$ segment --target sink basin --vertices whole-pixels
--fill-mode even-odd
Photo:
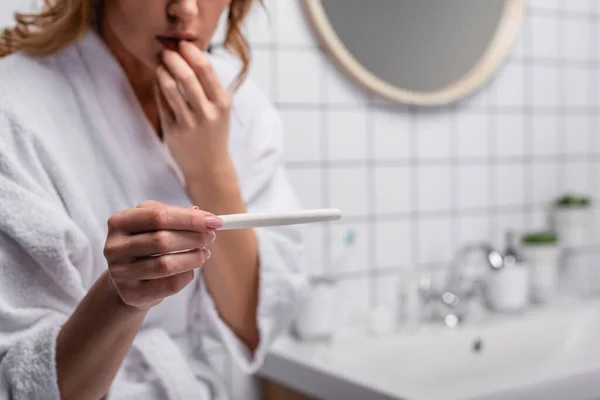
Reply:
[[[452,384],[461,379],[474,379],[481,376],[525,368],[529,366],[550,362],[552,358],[552,352],[559,348],[568,334],[568,324],[558,324],[548,318],[525,318],[513,323],[495,323],[481,328],[463,327],[453,330],[430,331],[417,334],[389,337],[385,339],[366,341],[351,355],[363,368],[378,369],[383,375],[395,380],[400,378],[416,385],[434,382],[438,385]]]
[[[572,400],[597,398],[600,391],[600,347],[596,344],[600,333],[600,302],[566,301],[548,307],[532,310],[522,315],[492,316],[484,321],[451,329],[436,325],[423,326],[411,333],[399,333],[376,338],[360,333],[340,338],[327,345],[296,342],[290,339],[275,347],[272,357],[291,362],[320,373],[312,375],[308,383],[313,391],[306,392],[327,399],[336,399],[339,394],[351,399],[350,389],[335,393],[325,392],[333,385],[318,381],[323,377],[336,380],[336,389],[342,381],[362,390],[370,390],[368,398],[417,400],[454,399],[543,399]],[[324,393],[314,391],[318,386],[323,386]],[[296,381],[301,380],[298,374],[294,374]]]

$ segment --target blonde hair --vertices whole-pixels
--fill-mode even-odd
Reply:
[[[19,51],[38,56],[43,56],[56,53],[82,37],[89,27],[96,24],[97,4],[99,0],[45,0],[45,5],[40,13],[15,13],[15,26],[5,29],[0,35],[0,58]],[[246,78],[250,61],[250,48],[242,32],[242,25],[245,18],[248,14],[254,0],[231,0],[227,20],[226,38],[224,43],[225,47],[239,58],[242,63],[242,68],[237,78],[238,85]]]

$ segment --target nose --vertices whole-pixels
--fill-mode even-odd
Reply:
[[[197,0],[174,0],[169,2],[167,10],[168,15],[173,18],[182,21],[187,21],[193,19],[197,17],[199,12]]]

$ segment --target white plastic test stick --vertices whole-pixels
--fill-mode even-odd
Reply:
[[[258,213],[249,213],[222,215],[218,216],[223,220],[223,227],[218,230],[227,230],[242,229],[274,226],[291,225],[313,223],[339,220],[342,216],[341,210],[334,208],[328,209],[316,209],[288,212]]]

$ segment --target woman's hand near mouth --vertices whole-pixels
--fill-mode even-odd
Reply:
[[[164,137],[185,177],[191,179],[201,176],[210,170],[219,169],[220,165],[229,164],[228,142],[231,95],[221,84],[208,58],[197,46],[186,41],[180,41],[178,51],[164,50],[162,57],[163,64],[157,68],[157,89],[159,114]],[[180,85],[186,96],[179,89]]]

